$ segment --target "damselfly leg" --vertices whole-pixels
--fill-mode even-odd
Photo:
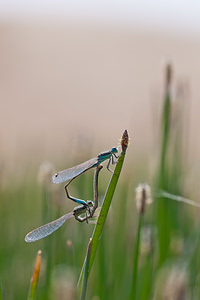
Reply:
[[[98,165],[95,170],[93,185],[94,193],[94,202],[88,200],[86,204],[87,204],[85,214],[87,214],[83,217],[81,217],[79,213],[77,216],[75,214],[75,219],[79,221],[80,222],[86,221],[86,223],[88,219],[93,217],[94,213],[98,206],[98,179],[100,170],[104,167],[102,165]],[[91,202],[94,204],[91,206],[87,205],[90,203],[91,205]],[[69,195],[67,188],[66,187],[66,191]]]

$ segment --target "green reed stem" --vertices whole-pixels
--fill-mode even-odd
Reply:
[[[52,264],[53,240],[51,235],[48,239],[44,240],[44,247],[47,258],[46,257],[47,262],[46,264],[45,281],[45,285],[44,294],[43,296],[45,300],[49,299],[49,293],[51,281]],[[50,193],[48,187],[48,186],[45,185],[43,188],[43,222],[44,224],[47,223],[47,220],[51,219],[52,215],[52,210],[50,206]]]
[[[91,254],[91,249],[92,239],[90,239],[88,246],[86,257],[85,267],[84,271],[83,280],[81,291],[81,295],[80,300],[84,300],[86,295],[87,285],[89,273],[90,258]]]
[[[167,154],[169,142],[170,128],[170,121],[171,99],[170,93],[171,83],[171,65],[166,65],[165,84],[165,91],[164,104],[162,118],[161,146],[161,150],[157,184],[158,190],[167,188],[168,181],[167,174],[168,173],[167,168]],[[170,233],[168,223],[168,210],[167,203],[162,197],[157,200],[157,219],[158,235],[159,251],[160,255],[159,260],[159,265],[163,262],[167,256],[168,248],[169,247]]]
[[[0,285],[0,300],[3,300],[2,289],[1,282]]]
[[[114,173],[111,178],[109,185],[106,192],[101,210],[96,224],[92,235],[91,252],[88,275],[89,276],[94,260],[96,253],[100,237],[101,237],[103,229],[106,219],[108,212],[116,187],[123,164],[127,147],[128,145],[128,134],[126,130],[125,130],[124,134],[123,134],[121,143],[122,147],[122,151],[118,159],[118,161],[115,168]],[[78,283],[78,287],[79,291],[82,284],[83,280],[83,270],[85,265],[86,259],[85,259],[79,279]]]
[[[134,300],[136,299],[137,285],[137,280],[138,268],[139,256],[140,242],[141,230],[142,226],[143,214],[140,214],[139,217],[136,242],[134,252],[133,266],[132,279],[132,283],[130,295],[129,300]]]

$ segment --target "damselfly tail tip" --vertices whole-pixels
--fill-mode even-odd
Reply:
[[[127,130],[125,130],[123,134],[121,139],[121,143],[122,151],[125,152],[128,146],[129,140],[129,138]]]
[[[33,241],[29,235],[28,233],[25,237],[25,242],[30,243],[28,242],[33,242]]]

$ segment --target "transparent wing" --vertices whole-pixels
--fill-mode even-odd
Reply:
[[[57,184],[60,183],[67,181],[79,175],[91,167],[96,163],[98,162],[98,158],[96,157],[95,157],[83,163],[68,169],[55,173],[52,177],[52,181]]]
[[[72,217],[73,217],[73,211],[69,213],[64,215],[61,217],[51,222],[39,227],[28,233],[25,237],[25,241],[28,242],[33,242],[41,239],[51,234],[59,228],[65,223],[65,221]]]

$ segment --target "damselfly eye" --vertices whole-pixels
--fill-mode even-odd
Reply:
[[[118,151],[119,150],[115,147],[113,147],[111,151],[113,153],[117,153]]]

